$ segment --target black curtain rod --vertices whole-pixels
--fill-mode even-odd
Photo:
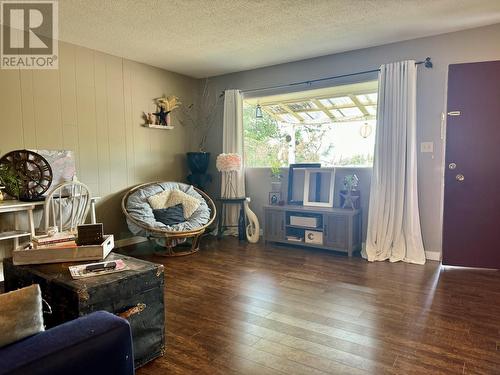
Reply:
[[[327,77],[313,80],[306,81],[294,82],[289,84],[285,84],[253,89],[241,90],[242,93],[246,93],[259,91],[263,91],[273,89],[303,85],[311,85],[309,84],[325,81],[353,76],[371,73],[380,72],[380,69],[372,69],[374,70],[369,70],[352,73],[334,76]],[[430,57],[428,57],[424,60],[415,62],[415,65],[423,64],[426,68],[432,68],[433,64]]]

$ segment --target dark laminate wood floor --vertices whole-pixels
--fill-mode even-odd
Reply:
[[[425,266],[383,263],[370,264],[362,259],[320,251],[259,244],[241,244],[235,239],[214,240],[204,239],[202,251],[195,255],[178,258],[164,258],[148,254],[151,248],[147,243],[126,248],[127,254],[166,264],[166,355],[146,365],[138,371],[138,375],[169,374],[461,374],[500,374],[500,271],[441,268],[437,262],[429,262]]]

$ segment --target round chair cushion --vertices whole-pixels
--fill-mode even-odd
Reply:
[[[143,227],[136,224],[127,217],[127,223],[130,230],[134,235],[149,237],[158,237],[162,235],[150,231],[146,228],[153,228],[156,230],[173,231],[177,232],[190,231],[201,227],[209,222],[210,218],[210,209],[205,200],[191,185],[175,182],[161,182],[148,185],[138,189],[130,195],[125,203],[126,210],[131,217],[143,225]],[[200,201],[200,205],[188,219],[189,220],[173,225],[166,225],[160,222],[156,221],[153,210],[148,201],[149,197],[166,190],[173,190],[178,189],[189,195],[194,197]]]

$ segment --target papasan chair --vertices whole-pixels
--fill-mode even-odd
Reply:
[[[166,253],[160,254],[167,256],[179,256],[193,254],[199,250],[199,241],[201,236],[209,225],[213,222],[216,216],[216,208],[214,203],[210,197],[202,191],[190,185],[177,182],[152,182],[136,186],[126,193],[122,200],[122,209],[125,215],[128,226],[130,230],[134,235],[146,237],[155,241],[157,244],[166,248]],[[187,220],[173,225],[167,225],[156,220],[153,210],[148,201],[148,198],[164,191],[171,191],[177,189],[199,200],[201,204]],[[191,247],[176,246],[187,241],[187,239],[191,239]]]

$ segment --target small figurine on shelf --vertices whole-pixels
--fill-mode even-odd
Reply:
[[[150,113],[143,112],[143,115],[146,125],[154,125],[156,122],[155,116],[152,113],[148,112]]]
[[[170,112],[166,112],[163,108],[160,107],[159,111],[152,114],[155,115],[158,119],[158,125],[162,125],[167,126],[169,125],[169,116],[168,116]]]

